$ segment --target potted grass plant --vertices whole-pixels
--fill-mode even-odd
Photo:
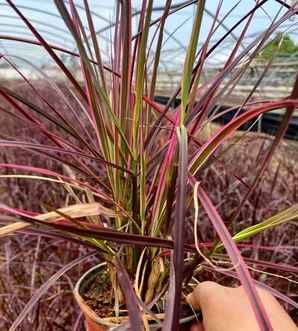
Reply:
[[[17,137],[1,137],[0,146],[8,150],[12,148],[53,160],[61,165],[60,171],[28,164],[1,163],[0,167],[4,172],[1,178],[23,178],[53,183],[62,188],[69,197],[69,206],[53,207],[39,202],[46,212],[40,213],[20,209],[0,203],[6,224],[0,230],[2,236],[33,228],[38,233],[47,233],[92,248],[100,257],[103,262],[87,271],[76,284],[74,295],[85,317],[88,330],[179,330],[197,316],[190,310],[185,316],[181,307],[184,297],[193,286],[192,277],[208,268],[225,273],[240,280],[246,291],[261,330],[273,330],[256,291],[256,285],[240,252],[237,243],[280,225],[297,220],[298,209],[297,204],[254,225],[232,234],[230,226],[249,196],[253,193],[285,132],[298,102],[298,83],[294,84],[292,93],[286,98],[254,102],[251,97],[270,67],[272,58],[261,74],[258,82],[238,108],[243,110],[223,126],[218,128],[206,139],[203,133],[216,104],[232,93],[236,85],[249,69],[254,59],[266,45],[279,27],[297,14],[297,8],[278,1],[284,9],[267,28],[243,48],[243,42],[256,14],[268,1],[258,1],[214,42],[214,37],[232,11],[239,9],[237,3],[222,17],[222,1],[218,3],[206,37],[201,33],[205,10],[205,1],[186,1],[176,5],[169,0],[159,10],[160,16],[153,18],[154,7],[153,0],[142,0],[138,11],[133,10],[131,0],[116,2],[111,54],[109,63],[103,60],[101,44],[94,26],[94,18],[88,0],[83,0],[84,20],[74,1],[53,0],[57,9],[76,45],[75,51],[60,47],[48,42],[13,0],[6,0],[7,4],[32,33],[34,39],[4,36],[0,38],[31,44],[44,49],[67,81],[61,86],[52,79],[44,78],[55,90],[68,111],[52,106],[52,101],[44,96],[6,53],[1,54],[1,60],[9,64],[34,93],[37,98],[29,99],[4,84],[0,84],[1,110],[17,120],[27,122],[41,133],[41,142]],[[228,223],[224,222],[208,191],[200,183],[200,174],[220,160],[219,151],[240,127],[263,114],[276,109],[286,109],[285,115],[272,142],[267,156],[259,165],[258,173]],[[159,104],[155,100],[167,20],[188,6],[193,7],[192,29],[184,56],[184,65],[181,69],[180,80],[166,105]],[[209,59],[236,30],[239,34],[221,69],[204,83],[202,77]],[[201,243],[199,237],[201,211],[207,215],[218,238],[210,243]],[[60,55],[66,53],[79,61],[79,72],[74,72]],[[234,269],[222,269],[219,259],[229,258]],[[292,305],[296,302],[272,289],[274,294]],[[16,330],[26,312],[9,329]],[[178,96],[182,102],[176,107],[171,106]],[[185,231],[189,225],[194,227],[191,235]],[[241,182],[236,174],[231,174],[232,178]],[[132,28],[137,20],[137,30]],[[69,104],[70,97],[75,106]]]

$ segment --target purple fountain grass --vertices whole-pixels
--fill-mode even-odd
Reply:
[[[12,85],[0,81],[1,111],[4,123],[11,123],[0,133],[1,160],[0,177],[8,188],[0,205],[2,213],[0,235],[11,234],[17,230],[22,233],[69,241],[73,245],[79,244],[93,252],[65,264],[36,294],[24,308],[10,330],[15,330],[25,319],[29,311],[51,285],[70,269],[94,254],[107,262],[111,275],[116,272],[119,278],[111,277],[114,298],[127,306],[131,330],[143,330],[147,320],[144,315],[154,315],[156,311],[166,314],[159,324],[166,330],[179,330],[181,298],[192,275],[199,278],[205,273],[221,273],[232,278],[238,278],[244,286],[261,330],[273,330],[255,288],[254,267],[292,274],[297,272],[296,266],[265,258],[267,253],[293,252],[293,242],[290,237],[286,244],[281,243],[276,247],[276,241],[261,242],[269,230],[278,232],[278,226],[290,228],[292,222],[298,219],[298,211],[292,206],[298,200],[297,185],[287,184],[282,173],[288,172],[290,180],[297,178],[293,165],[286,170],[282,162],[273,171],[270,166],[283,141],[282,139],[298,105],[297,94],[298,80],[294,85],[292,93],[287,98],[271,100],[251,100],[254,94],[272,66],[273,58],[268,61],[256,84],[237,107],[236,115],[225,125],[217,129],[205,139],[202,132],[212,119],[234,111],[235,106],[209,117],[220,98],[230,95],[279,27],[297,14],[297,8],[278,1],[285,9],[271,21],[266,30],[244,46],[249,29],[255,22],[255,16],[268,1],[258,1],[231,26],[226,26],[229,15],[238,8],[240,1],[223,14],[223,1],[218,1],[213,19],[205,38],[201,32],[206,10],[205,1],[187,1],[176,5],[167,0],[157,19],[154,15],[156,9],[153,0],[141,0],[139,11],[135,12],[131,1],[116,2],[115,11],[115,22],[111,24],[112,34],[109,47],[110,58],[105,60],[100,36],[96,30],[93,11],[87,0],[80,7],[72,0],[66,2],[55,0],[55,5],[76,46],[74,51],[50,43],[37,27],[12,0],[5,1],[36,39],[27,39],[16,36],[0,35],[0,40],[8,40],[43,48],[65,79],[62,83],[42,73],[42,69],[32,66],[43,78],[34,83],[13,60],[21,57],[3,53],[0,59],[16,71],[24,85],[20,91]],[[194,6],[195,12],[180,80],[165,107],[154,101],[160,76],[160,71],[168,19],[189,6]],[[278,109],[286,109],[285,115],[265,157],[261,157],[262,145],[258,157],[240,149],[245,136],[236,138],[238,129],[260,115]],[[203,75],[211,56],[224,45],[224,41],[230,37],[236,39],[221,69],[204,82]],[[193,186],[200,181],[197,191],[200,203],[200,229],[194,229],[202,241],[197,245],[209,259],[201,260],[193,238]],[[10,203],[14,200],[10,184],[17,185],[17,191],[39,185],[46,188],[46,194],[40,195],[40,191],[30,192],[25,205]],[[204,263],[208,260],[214,262],[228,262],[235,267],[236,273],[214,269]],[[285,189],[286,184],[296,188],[287,192],[288,201],[279,204],[281,193],[274,197],[275,191]],[[263,198],[265,204],[272,200],[271,212],[258,216],[257,211]],[[72,69],[60,54],[66,54],[78,60],[78,67]],[[231,150],[238,157],[246,160],[241,165],[230,156]],[[20,133],[16,128],[18,124],[33,132]],[[181,96],[181,105],[171,107],[177,96]],[[226,31],[219,39],[215,38],[223,26]],[[52,202],[54,187],[60,197]],[[245,212],[249,213],[251,223],[241,215]],[[284,299],[285,295],[273,289],[274,294]],[[118,296],[121,291],[125,297],[125,302]],[[293,260],[293,253],[289,253],[288,262]],[[211,222],[209,226],[205,212]]]

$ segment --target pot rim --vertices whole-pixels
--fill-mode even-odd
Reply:
[[[91,273],[94,273],[95,270],[103,268],[106,264],[106,262],[103,262],[93,267],[85,272],[79,279],[76,283],[75,288],[74,286],[73,294],[80,308],[84,314],[94,322],[107,327],[118,327],[123,322],[128,320],[128,317],[100,317],[91,309],[83,298],[80,293],[80,291],[82,284],[86,278],[86,277],[90,276]]]

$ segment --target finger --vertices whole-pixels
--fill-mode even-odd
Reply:
[[[188,303],[193,309],[200,310],[201,307],[200,302],[200,283],[193,291],[193,292],[189,294],[186,298],[186,300]]]
[[[202,310],[204,303],[204,297],[206,297],[206,293],[208,298],[209,294],[216,293],[222,289],[224,287],[214,282],[210,281],[206,281],[201,283],[193,290],[193,292],[186,297],[186,301],[195,309],[198,310]]]

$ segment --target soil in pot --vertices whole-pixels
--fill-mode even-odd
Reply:
[[[114,311],[112,303],[111,305],[112,292],[112,288],[109,276],[109,274],[106,270],[102,269],[102,271],[96,275],[92,282],[89,283],[84,286],[84,291],[81,292],[81,296],[85,301],[88,306],[99,316],[104,317],[114,317]]]

